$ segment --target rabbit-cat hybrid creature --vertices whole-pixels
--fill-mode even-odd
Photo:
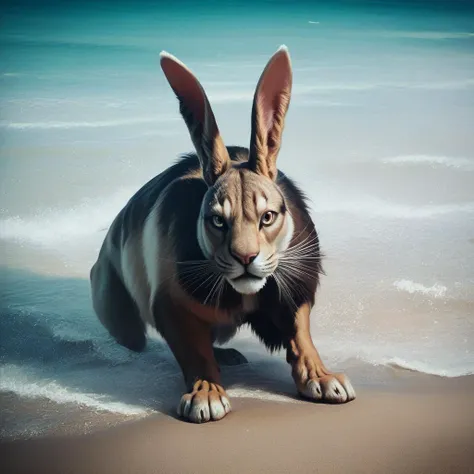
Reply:
[[[282,45],[269,60],[259,80],[254,97],[251,122],[250,149],[224,145],[207,97],[199,81],[187,67],[170,54],[162,51],[160,62],[165,75],[179,102],[181,114],[189,130],[196,152],[185,156],[146,184],[131,198],[112,223],[90,275],[94,310],[102,323],[119,343],[134,351],[141,351],[146,343],[146,323],[154,326],[167,342],[182,370],[187,389],[178,405],[178,413],[187,420],[199,423],[223,418],[232,408],[221,382],[213,344],[231,339],[240,325],[247,324],[271,351],[284,348],[298,392],[308,399],[340,403],[355,399],[355,392],[346,375],[329,373],[321,360],[310,336],[310,314],[322,270],[318,237],[302,192],[276,166],[286,112],[289,106],[292,83],[292,70],[288,49]]]

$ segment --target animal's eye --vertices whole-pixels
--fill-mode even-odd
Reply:
[[[276,217],[276,213],[272,211],[268,211],[264,213],[261,219],[261,223],[262,225],[267,226],[271,225],[274,221]]]
[[[215,227],[220,229],[224,227],[225,223],[223,218],[221,216],[217,215],[213,215],[211,219],[211,221],[214,226]]]

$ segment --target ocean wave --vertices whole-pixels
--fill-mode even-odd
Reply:
[[[454,368],[448,369],[439,367],[420,361],[410,361],[397,357],[391,357],[374,364],[375,365],[380,365],[412,371],[425,374],[451,378],[465,376],[474,374],[474,367],[466,368]]]
[[[437,217],[454,213],[474,213],[474,202],[470,202],[458,204],[432,205],[424,206],[412,206],[393,203],[370,197],[360,199],[356,197],[352,199],[339,199],[329,200],[315,199],[314,213],[338,213],[361,214],[369,218],[375,217],[380,218],[411,219],[419,219]]]
[[[414,282],[411,280],[396,280],[393,284],[398,290],[407,292],[411,294],[417,294],[417,293],[437,298],[441,298],[446,297],[447,287],[440,284],[435,284],[429,287],[425,286],[422,284]]]
[[[470,32],[458,32],[436,31],[395,31],[391,32],[387,31],[376,32],[384,37],[413,39],[432,40],[462,39],[474,39],[474,33]]]
[[[66,209],[50,209],[39,212],[34,216],[26,218],[18,216],[8,217],[0,220],[0,239],[45,246],[56,245],[62,242],[73,242],[99,232],[105,233],[115,217],[135,191],[131,189],[125,189],[105,199],[86,200],[76,206]]]
[[[442,166],[452,168],[471,170],[474,170],[474,159],[463,158],[459,157],[440,156],[432,155],[401,155],[392,157],[384,158],[380,161],[387,164],[404,165],[412,165],[425,164],[433,166]]]
[[[2,73],[1,76],[6,77],[19,77],[26,76],[28,75],[24,73],[10,72],[4,72],[6,73]]]
[[[100,410],[129,416],[138,415],[144,415],[151,411],[141,407],[114,401],[107,397],[99,394],[85,393],[72,390],[54,381],[42,380],[39,378],[27,373],[19,367],[12,364],[5,364],[0,369],[0,391],[7,392],[12,392],[21,397],[33,399],[45,398],[57,403],[62,404],[68,403],[85,406],[96,410]]]
[[[474,87],[474,79],[469,78],[465,79],[437,82],[431,82],[427,81],[421,82],[409,82],[403,81],[397,82],[387,81],[375,82],[333,83],[295,84],[292,94],[296,95],[300,94],[307,95],[314,93],[341,92],[361,92],[379,89],[404,89],[427,90],[453,90],[470,88]]]
[[[225,103],[232,102],[251,101],[253,98],[254,91],[249,89],[248,91],[241,91],[219,92],[215,92],[213,93],[209,92],[208,96],[210,103]]]
[[[50,122],[0,122],[0,127],[2,128],[16,130],[43,130],[64,129],[87,128],[117,127],[140,124],[149,124],[180,120],[179,118],[172,116],[168,117],[137,117],[133,118],[112,120],[94,121],[68,122],[64,121]]]
[[[56,106],[59,107],[74,105],[72,106],[88,106],[92,105],[96,107],[105,107],[109,106],[114,108],[135,106],[143,102],[136,98],[131,98],[121,99],[114,95],[105,95],[105,94],[98,97],[85,95],[83,96],[74,95],[73,97],[36,97],[32,98],[10,97],[0,97],[0,104],[3,106],[10,106],[21,107],[22,109],[33,108],[31,109]]]
[[[293,102],[299,107],[357,107],[359,104],[349,102],[332,100],[325,100],[301,97],[296,96]]]

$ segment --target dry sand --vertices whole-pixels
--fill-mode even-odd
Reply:
[[[0,445],[1,472],[6,473],[83,473],[88,474],[125,473],[352,473],[474,473],[474,376],[453,379],[416,375],[398,386],[361,387],[355,401],[342,406],[240,399],[233,399],[233,412],[222,421],[200,425],[181,422],[172,413],[158,415],[81,436],[51,436],[29,440],[3,441]]]

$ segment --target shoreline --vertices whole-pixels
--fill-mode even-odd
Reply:
[[[172,409],[137,420],[122,421],[114,426],[104,426],[85,434],[69,434],[65,431],[26,440],[0,440],[0,457],[7,473],[145,473],[202,473],[283,472],[420,473],[474,473],[474,376],[452,378],[398,373],[399,384],[363,384],[358,388],[356,401],[341,405],[327,405],[308,402],[293,403],[243,398],[232,398],[233,412],[221,421],[199,425],[183,422],[175,416]],[[82,423],[98,415],[86,409],[76,422]],[[30,400],[41,405],[41,400]]]

